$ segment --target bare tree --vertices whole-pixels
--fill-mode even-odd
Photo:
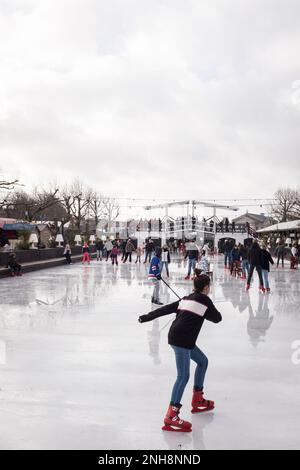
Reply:
[[[65,186],[61,193],[61,201],[65,208],[69,218],[74,220],[76,228],[80,231],[81,225],[88,213],[90,205],[91,197],[91,189],[85,187],[80,180],[77,179],[72,182],[70,186]]]
[[[104,216],[108,221],[108,232],[112,231],[111,230],[111,226],[112,222],[116,220],[118,217],[120,213],[120,207],[115,198],[107,198],[103,200],[104,209],[104,213],[103,211]]]
[[[18,179],[10,180],[0,179],[0,210],[6,205],[7,201],[9,198],[10,192],[16,188],[14,187],[20,186],[19,180]]]
[[[51,190],[53,191],[39,190],[35,187],[31,194],[29,194],[24,191],[15,191],[10,194],[9,195],[2,206],[2,212],[5,212],[7,217],[12,217],[29,221],[40,220],[45,216],[46,211],[60,203],[59,202],[58,193],[58,188]]]
[[[275,202],[271,207],[271,213],[275,218],[281,222],[285,222],[290,220],[294,220],[300,217],[300,193],[299,189],[293,189],[289,187],[284,188],[279,188],[276,192],[274,196]]]
[[[105,209],[105,205],[104,203],[105,199],[101,194],[96,191],[92,190],[90,190],[90,200],[89,211],[91,216],[94,220],[96,229],[101,218],[105,216],[106,212]]]
[[[12,181],[0,180],[0,189],[9,190],[10,190],[14,189],[19,182],[17,179]]]

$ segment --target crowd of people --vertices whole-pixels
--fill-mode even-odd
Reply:
[[[272,256],[270,252],[270,247],[265,243],[254,239],[250,245],[240,244],[232,244],[231,240],[226,240],[224,246],[224,265],[225,269],[230,269],[231,274],[247,280],[246,286],[246,290],[250,289],[252,277],[255,269],[259,279],[259,289],[263,292],[270,292],[269,278],[270,266],[275,264]],[[290,269],[296,269],[299,261],[299,246],[295,243],[291,248],[287,248],[282,240],[276,248],[275,253],[277,260],[276,267],[279,268],[280,262],[284,269],[284,261],[289,249],[290,252]]]

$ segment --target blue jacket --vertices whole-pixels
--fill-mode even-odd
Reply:
[[[231,251],[231,258],[233,262],[235,261],[239,261],[241,257],[241,255],[239,251],[240,250],[238,250],[234,248]]]
[[[150,266],[149,273],[148,277],[151,278],[155,277],[161,273],[160,258],[156,257],[158,256],[153,256],[151,260]]]

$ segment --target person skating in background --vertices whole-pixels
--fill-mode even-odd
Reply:
[[[112,249],[111,252],[110,256],[112,261],[112,265],[116,264],[117,266],[118,264],[118,248],[116,244],[114,244]]]
[[[199,263],[199,269],[201,273],[206,274],[209,272],[209,260],[208,258],[205,250],[202,250],[201,257]],[[194,273],[198,274],[195,268]]]
[[[87,242],[85,242],[83,247],[82,250],[83,255],[82,258],[82,264],[85,264],[86,260],[87,261],[89,265],[91,260],[90,255],[90,250],[89,246]]]
[[[208,411],[214,409],[215,405],[214,401],[204,399],[204,385],[205,377],[208,365],[208,360],[205,354],[195,345],[204,321],[207,320],[216,323],[221,322],[222,317],[208,296],[210,289],[210,278],[206,275],[202,274],[194,279],[194,292],[179,301],[172,303],[139,317],[139,322],[143,323],[171,313],[175,313],[176,317],[170,328],[168,336],[168,342],[174,351],[177,370],[177,378],[172,391],[170,403],[164,421],[164,426],[161,428],[166,431],[185,432],[191,432],[192,426],[190,422],[180,419],[179,414],[181,407],[181,400],[190,375],[190,363],[192,359],[197,364],[194,377],[194,383],[192,401],[192,413],[198,413]]]
[[[121,261],[123,261],[125,257],[125,250],[127,241],[126,240],[122,240],[122,242],[120,244],[120,248],[122,256],[121,257]]]
[[[154,243],[150,236],[147,242],[146,241],[145,251],[146,255],[145,256],[144,265],[147,261],[149,257],[149,262],[151,262],[151,260],[152,254],[154,250]]]
[[[152,298],[151,300],[153,304],[162,305],[162,303],[160,300],[160,293],[161,271],[161,248],[157,248],[155,252],[155,254],[152,258],[150,264],[149,273],[148,277],[152,280],[154,287]]]
[[[170,251],[167,244],[164,244],[163,249],[162,247],[161,262],[161,274],[162,272],[164,267],[165,267],[167,275],[168,278],[169,276],[169,264],[171,261],[170,255]]]
[[[249,250],[249,260],[250,266],[249,273],[247,281],[246,289],[247,291],[250,289],[251,281],[253,274],[255,268],[257,272],[259,277],[259,289],[261,292],[265,292],[265,290],[262,275],[262,257],[261,250],[258,244],[257,240],[254,240]]]
[[[270,292],[269,277],[270,268],[270,264],[274,264],[273,258],[267,249],[267,245],[263,243],[261,253],[262,264],[261,262],[262,270],[262,275],[264,284],[264,288],[265,288],[267,292]]]
[[[132,254],[135,250],[135,247],[130,238],[129,238],[126,244],[125,251],[125,257],[123,261],[123,263],[127,263],[126,262],[129,257],[129,261],[131,264],[132,260]]]
[[[282,240],[279,244],[275,251],[275,255],[277,256],[277,268],[279,267],[280,259],[282,263],[282,268],[284,268],[284,264],[285,250],[286,252],[285,246]]]
[[[205,256],[208,256],[210,252],[210,248],[209,243],[205,243],[202,248],[202,252],[203,251],[205,252]]]
[[[139,263],[137,262],[141,263],[141,257],[143,253],[143,248],[140,246],[138,246],[136,250],[136,259],[135,264]]]
[[[249,265],[249,261],[248,256],[249,258],[248,248],[244,246],[246,245],[241,245],[239,250],[240,256],[242,263],[242,273],[243,271],[242,279],[246,279],[249,274],[250,267]]]
[[[106,256],[106,260],[107,262],[110,256],[111,252],[111,251],[113,247],[113,245],[111,241],[109,240],[108,239],[105,243]]]
[[[8,261],[7,266],[10,270],[10,274],[12,277],[17,276],[22,276],[21,269],[22,271],[22,265],[17,262],[16,255],[15,253],[10,253],[8,257]]]
[[[63,255],[64,255],[66,259],[66,263],[68,264],[72,264],[71,253],[72,255],[71,248],[71,247],[69,243],[66,243]]]
[[[231,262],[230,258],[230,254],[232,247],[232,246],[229,240],[226,239],[224,245],[224,265],[225,269],[230,268],[230,264]],[[227,264],[228,262],[228,266]]]
[[[291,249],[290,270],[291,269],[297,269],[299,253],[299,251],[297,247],[297,244],[294,244]]]
[[[103,254],[103,250],[104,244],[102,240],[98,239],[96,241],[96,249],[97,261],[102,261]]]
[[[240,265],[240,252],[237,245],[234,245],[234,246],[231,251],[230,256],[231,260],[230,269],[231,276],[233,273],[234,268],[238,268]]]
[[[195,242],[196,241],[191,241],[191,242],[187,244],[187,249],[185,257],[186,260],[188,257],[188,272],[186,278],[185,276],[185,280],[189,280],[190,278],[191,272],[194,272],[195,267],[199,257],[199,251],[198,247]]]

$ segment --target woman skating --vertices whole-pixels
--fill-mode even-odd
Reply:
[[[190,371],[190,361],[193,360],[197,365],[194,378],[194,384],[192,400],[192,413],[196,413],[211,410],[215,407],[214,401],[206,400],[203,395],[204,380],[208,364],[208,360],[204,353],[196,346],[196,342],[204,321],[206,320],[216,323],[220,322],[222,318],[221,314],[217,311],[208,295],[210,290],[210,278],[206,275],[201,275],[194,279],[194,292],[188,296],[183,297],[181,300],[157,309],[146,315],[142,315],[139,319],[141,323],[153,320],[156,318],[172,313],[176,313],[176,318],[169,329],[168,342],[174,351],[177,370],[177,378],[173,388],[170,404],[164,420],[163,430],[181,432],[189,432],[193,429],[191,423],[180,419],[179,414],[181,406],[180,402],[189,379]]]

